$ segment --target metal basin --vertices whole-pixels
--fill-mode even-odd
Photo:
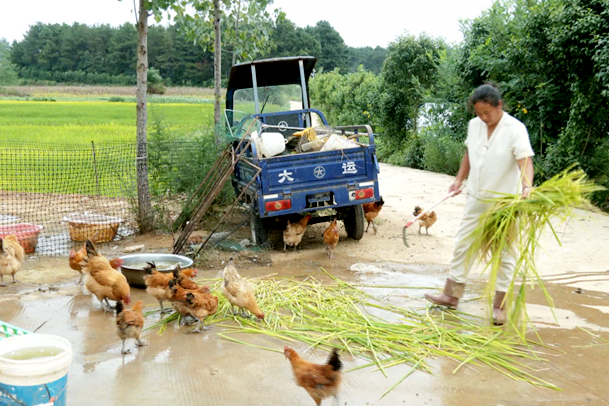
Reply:
[[[145,288],[144,275],[143,269],[147,262],[155,262],[157,271],[164,273],[171,273],[177,264],[182,268],[187,268],[193,265],[193,260],[185,256],[172,254],[150,253],[143,253],[141,254],[132,254],[119,257],[125,262],[121,267],[121,271],[125,276],[129,284],[134,287]]]

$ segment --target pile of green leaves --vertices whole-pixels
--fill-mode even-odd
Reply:
[[[515,380],[529,382],[536,386],[559,389],[533,374],[535,370],[527,361],[545,361],[540,348],[533,350],[531,341],[523,345],[512,335],[505,334],[501,329],[489,326],[476,317],[457,312],[450,315],[441,313],[437,316],[429,312],[430,307],[421,312],[387,303],[365,291],[364,287],[348,283],[324,271],[325,282],[311,275],[301,280],[294,277],[272,278],[268,277],[252,280],[260,307],[266,315],[262,323],[232,315],[230,303],[219,293],[221,279],[197,280],[202,284],[209,285],[219,298],[218,312],[205,320],[205,324],[215,324],[223,329],[217,335],[231,341],[275,352],[282,352],[283,345],[271,348],[250,343],[247,337],[253,334],[277,338],[290,343],[301,342],[313,348],[331,349],[335,348],[367,361],[353,370],[373,366],[387,376],[386,369],[401,364],[411,365],[412,369],[385,392],[384,396],[417,369],[431,372],[426,360],[435,356],[445,356],[457,362],[455,373],[463,366],[486,365]],[[175,313],[147,329],[158,329],[161,334],[170,322],[178,320],[179,316]],[[415,287],[393,287],[397,289],[418,289]]]

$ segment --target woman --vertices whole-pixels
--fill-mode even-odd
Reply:
[[[425,297],[434,304],[455,308],[464,292],[465,284],[475,258],[468,252],[471,244],[472,232],[477,228],[480,217],[490,206],[484,199],[496,197],[496,193],[522,194],[523,199],[530,195],[534,172],[531,157],[534,155],[527,130],[524,124],[504,111],[501,95],[498,89],[492,85],[486,83],[475,90],[469,101],[478,116],[469,122],[467,138],[465,142],[466,148],[456,180],[449,188],[449,193],[454,191],[459,194],[463,181],[467,178],[467,197],[465,211],[457,234],[455,247],[449,273],[443,293],[436,295],[426,294]],[[514,275],[516,259],[510,250],[505,250],[501,255],[501,261],[495,285],[496,292],[493,309],[493,321],[497,326],[505,323],[504,299]]]

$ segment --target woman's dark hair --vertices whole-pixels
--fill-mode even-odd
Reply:
[[[494,83],[486,83],[476,88],[470,98],[468,104],[473,107],[473,105],[479,102],[484,102],[489,104],[495,107],[497,107],[502,99],[501,93]]]

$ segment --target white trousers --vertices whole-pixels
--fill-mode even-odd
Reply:
[[[450,267],[449,278],[458,283],[466,283],[468,275],[475,261],[475,255],[470,257],[469,250],[472,240],[472,232],[478,227],[478,223],[482,215],[491,205],[468,195],[466,202],[464,214],[459,227],[456,238],[456,242]],[[495,286],[495,291],[506,292],[513,278],[516,264],[516,259],[509,249],[502,252],[500,265],[497,274],[497,278]]]

